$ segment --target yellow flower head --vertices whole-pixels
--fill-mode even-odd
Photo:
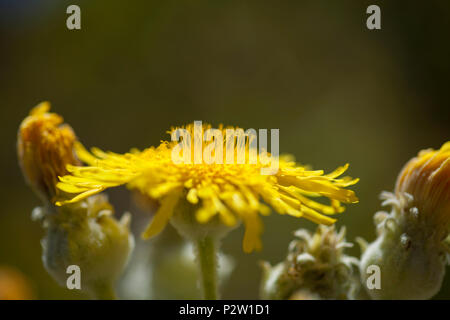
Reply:
[[[93,148],[91,154],[78,143],[76,147],[78,157],[89,165],[84,167],[68,165],[67,169],[71,174],[61,177],[57,187],[62,191],[74,194],[71,200],[56,203],[60,205],[69,202],[75,202],[102,191],[107,188],[125,184],[131,189],[136,189],[147,196],[160,202],[160,206],[151,223],[143,235],[146,238],[156,235],[164,228],[180,204],[187,204],[193,208],[193,221],[199,225],[204,225],[214,219],[226,226],[233,226],[242,221],[246,228],[243,244],[244,251],[249,252],[261,248],[260,236],[263,229],[259,214],[267,215],[271,210],[264,204],[270,205],[280,214],[286,214],[296,217],[302,217],[317,223],[329,225],[334,223],[335,219],[325,216],[343,212],[344,208],[341,203],[356,203],[358,200],[353,191],[344,188],[354,184],[359,180],[347,177],[338,178],[348,167],[348,164],[326,175],[322,170],[313,171],[298,165],[287,157],[280,158],[278,172],[273,175],[262,175],[260,169],[265,166],[259,162],[255,164],[201,163],[174,163],[171,155],[178,142],[163,141],[157,148],[152,147],[141,151],[134,150],[122,155]],[[330,204],[326,205],[311,199],[315,197],[325,197],[330,199]],[[194,137],[193,126],[189,124],[186,128]],[[203,125],[202,133],[212,127]],[[227,128],[221,128],[224,137]],[[250,141],[246,140],[244,145],[248,147]],[[174,128],[168,133],[172,133],[178,128]],[[226,144],[225,140],[219,144]],[[205,145],[202,150],[209,147]]]
[[[30,114],[22,122],[19,129],[17,147],[19,163],[26,179],[40,197],[45,201],[52,201],[57,194],[56,185],[58,181],[58,177],[67,174],[66,165],[71,164],[76,165],[81,163],[75,157],[73,146],[77,138],[69,125],[63,123],[63,118],[55,113],[49,113],[50,105],[48,102],[43,102],[31,110]]]
[[[417,157],[412,158],[404,167],[397,178],[395,192],[398,199],[407,194],[411,199],[407,203],[408,209],[417,207],[419,219],[421,217],[439,229],[446,230],[450,227],[450,142],[447,142],[438,150],[429,149],[420,151]]]

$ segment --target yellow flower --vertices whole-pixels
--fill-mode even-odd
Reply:
[[[31,186],[40,197],[45,201],[52,201],[57,194],[56,184],[59,176],[67,174],[66,165],[71,164],[76,165],[80,163],[75,156],[73,147],[76,137],[72,129],[69,125],[63,123],[63,118],[55,113],[49,113],[50,105],[48,102],[43,102],[31,110],[30,114],[22,122],[19,129],[17,147],[19,163],[26,179]]]
[[[450,142],[447,142],[438,150],[429,149],[420,151],[417,157],[412,158],[404,167],[397,178],[395,193],[398,198],[412,196],[405,204],[405,209],[417,208],[419,219],[424,219],[434,227],[448,234],[450,224]]]
[[[232,227],[242,220],[246,228],[243,244],[244,252],[250,252],[261,248],[260,236],[263,228],[259,214],[266,215],[271,211],[263,202],[271,206],[280,214],[286,214],[296,217],[303,217],[316,223],[330,225],[337,220],[327,216],[343,212],[344,208],[341,203],[356,203],[358,200],[353,191],[343,188],[357,183],[358,179],[352,179],[348,177],[338,178],[347,169],[348,165],[337,168],[334,172],[326,174],[321,170],[313,171],[298,165],[287,157],[280,158],[278,172],[274,175],[262,175],[260,169],[265,166],[260,163],[254,164],[211,164],[199,163],[195,164],[173,163],[171,155],[178,142],[163,141],[157,148],[152,147],[140,152],[135,150],[122,155],[93,148],[91,154],[78,143],[76,147],[78,157],[89,165],[85,167],[68,166],[67,170],[72,174],[61,177],[57,187],[61,190],[74,195],[71,200],[57,202],[57,205],[78,201],[109,188],[125,184],[131,189],[136,189],[147,196],[160,202],[160,206],[150,225],[142,236],[147,238],[158,234],[169,221],[179,205],[187,204],[194,209],[192,220],[199,225],[203,225],[215,219],[223,225]],[[325,205],[310,198],[323,196],[330,199],[330,205]],[[189,124],[186,128],[193,136],[193,126]],[[210,125],[203,125],[202,131],[209,129]],[[249,143],[247,139],[244,144],[248,147]],[[225,129],[221,128],[225,137]]]

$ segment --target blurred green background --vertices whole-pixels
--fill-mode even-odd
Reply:
[[[361,203],[349,206],[336,225],[347,225],[349,241],[360,235],[372,241],[375,233],[371,215],[380,209],[379,193],[383,190],[392,191],[397,174],[405,162],[423,148],[437,148],[450,137],[448,95],[450,58],[450,2],[446,1],[242,1],[191,1],[55,1],[0,0],[0,41],[1,155],[0,265],[10,265],[24,273],[32,284],[36,297],[42,299],[72,299],[86,296],[59,287],[42,268],[40,242],[43,232],[39,224],[30,220],[31,210],[40,203],[24,182],[17,163],[15,144],[18,125],[33,106],[46,99],[51,102],[53,111],[62,114],[84,144],[123,153],[132,147],[145,148],[170,137],[165,133],[169,127],[199,120],[217,125],[221,123],[249,128],[280,128],[280,152],[293,154],[299,162],[329,171],[346,162],[351,164],[348,174],[362,179],[355,188]],[[244,254],[241,248],[243,227],[233,231],[223,242],[223,251],[235,258],[236,268],[223,288],[223,298],[243,299],[257,298],[260,275],[259,260],[278,262],[284,257],[293,231],[300,227],[315,227],[304,220],[273,214],[266,218],[262,253]],[[82,30],[72,32],[66,28],[66,7],[71,4],[79,4],[82,15]],[[382,30],[371,31],[366,28],[366,7],[371,4],[379,4],[382,12]],[[114,190],[109,193],[119,213],[134,207],[127,191]],[[443,288],[436,298],[450,299],[450,276],[446,276]],[[350,253],[360,255],[356,246]]]

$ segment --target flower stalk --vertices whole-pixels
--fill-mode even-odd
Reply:
[[[199,269],[200,279],[200,283],[204,300],[216,300],[219,298],[218,289],[218,278],[217,274],[218,266],[218,255],[217,253],[218,241],[212,237],[207,236],[201,239],[197,240],[196,245],[196,251]]]

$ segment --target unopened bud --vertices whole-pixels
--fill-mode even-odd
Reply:
[[[45,203],[52,203],[58,192],[56,185],[58,181],[58,176],[62,176],[68,173],[65,167],[69,164],[76,165],[80,164],[75,155],[73,147],[76,141],[76,137],[72,128],[68,125],[63,123],[63,118],[55,113],[49,113],[50,105],[48,102],[44,102],[33,108],[30,113],[22,122],[19,129],[18,134],[17,148],[19,163],[26,180],[33,189]]]

